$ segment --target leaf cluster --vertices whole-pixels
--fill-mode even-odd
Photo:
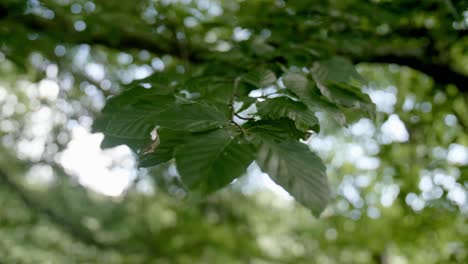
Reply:
[[[134,82],[120,95],[110,98],[101,114],[94,124],[94,131],[104,133],[103,147],[113,147],[125,143],[138,154],[140,167],[151,167],[174,159],[181,179],[186,188],[196,193],[207,194],[224,187],[243,174],[254,160],[275,182],[284,188],[301,203],[318,215],[323,210],[330,196],[323,161],[299,140],[305,140],[313,133],[319,132],[319,121],[316,115],[320,111],[345,126],[347,118],[372,114],[374,107],[367,95],[363,94],[353,81],[362,79],[348,60],[339,56],[318,61],[309,69],[297,70],[293,67],[277,67],[265,65],[255,67],[227,69],[223,72],[213,69],[216,65],[210,65],[182,74],[167,72],[155,74],[145,79]]]

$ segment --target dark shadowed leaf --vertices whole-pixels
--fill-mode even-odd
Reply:
[[[100,117],[96,119],[93,125],[93,132],[103,132],[106,137],[110,137],[104,139],[102,147],[112,147],[124,143],[133,149],[141,148],[142,144],[146,144],[150,139],[150,133],[156,125],[154,116],[173,105],[175,99],[171,96],[159,95],[143,93],[124,93],[110,100]],[[144,93],[146,89],[138,89]]]
[[[150,144],[140,156],[139,159],[139,167],[150,167],[158,165],[172,159],[174,155],[174,151],[177,146],[183,144],[192,135],[188,133],[180,131],[176,131],[168,129],[161,128],[157,130],[157,138],[153,142],[153,144]]]
[[[198,135],[185,144],[176,148],[175,152],[175,156],[177,167],[183,181],[190,189],[199,191],[203,193],[208,193],[221,188],[227,185],[235,179],[243,174],[248,166],[254,160],[255,151],[252,145],[248,144],[235,128],[230,127]]]
[[[189,104],[177,104],[158,114],[155,118],[156,125],[175,130],[183,130],[191,132],[199,132],[222,127],[228,125],[230,121],[227,118],[224,113],[220,112],[217,108],[205,104],[197,103],[193,103]]]
[[[263,134],[277,141],[281,141],[293,139],[297,140],[306,138],[308,133],[297,129],[295,125],[294,121],[288,118],[283,118],[276,120],[261,120],[253,122],[251,121],[243,125],[249,139],[255,141],[254,137],[250,136],[258,134]]]

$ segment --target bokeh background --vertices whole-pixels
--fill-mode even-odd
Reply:
[[[201,201],[191,201],[177,182],[177,172],[172,162],[148,169],[137,169],[135,155],[125,146],[101,150],[102,134],[91,134],[93,119],[105,105],[106,97],[120,93],[125,85],[158,72],[175,69],[182,75],[190,54],[171,55],[172,40],[190,38],[196,48],[210,46],[219,51],[229,50],[231,43],[250,42],[257,35],[276,33],[274,28],[237,27],[229,23],[213,26],[221,18],[237,15],[239,21],[251,26],[255,20],[242,1],[146,1],[0,0],[0,263],[402,263],[468,263],[468,124],[467,83],[462,87],[446,83],[409,67],[388,63],[358,62],[357,69],[368,81],[363,89],[377,106],[377,117],[373,120],[364,118],[343,129],[322,116],[320,133],[312,135],[306,143],[324,159],[332,191],[331,202],[320,218],[316,218],[272,181],[253,163],[244,176],[226,188]],[[410,21],[419,21],[445,52],[452,66],[461,74],[468,74],[468,40],[462,33],[468,21],[468,9],[456,8],[457,17],[447,18],[445,9],[426,9],[430,1],[422,1],[420,12]],[[351,28],[335,32],[334,44],[343,43],[345,37],[349,39],[348,51],[361,46],[353,55],[370,54],[361,44],[376,45],[381,41],[415,54],[427,40],[416,36],[404,37],[393,31],[402,20],[397,13],[385,23],[370,21],[365,30],[376,33],[368,38],[348,36]],[[327,0],[329,11],[336,11],[335,19],[346,18],[347,4]],[[360,1],[351,1],[353,5],[349,12],[368,10],[356,8]],[[270,1],[273,10],[286,2]]]

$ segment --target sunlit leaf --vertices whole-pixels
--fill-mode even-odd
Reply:
[[[335,120],[342,125],[346,122],[344,114],[339,110],[337,106],[331,103],[325,98],[321,95],[313,82],[311,82],[305,75],[298,73],[287,72],[283,77],[283,82],[287,89],[294,93],[297,97],[313,111],[318,111],[331,113]]]
[[[353,79],[357,80],[361,82],[365,82],[365,80],[356,70],[354,66],[351,61],[343,57],[335,56],[328,59],[317,62],[312,69],[313,74],[314,78],[322,82],[328,81],[342,83],[348,83]]]
[[[293,101],[292,99],[285,97],[278,97],[276,98],[268,99],[263,102],[257,104],[258,113],[263,117],[269,119],[279,119],[283,117],[286,117],[294,121],[296,126],[299,130],[306,131],[311,129],[319,122],[313,111],[309,110],[307,106],[299,102]]]
[[[243,76],[243,80],[253,85],[258,88],[262,88],[269,85],[273,84],[276,80],[276,76],[275,73],[270,70],[266,69],[259,69],[250,72]]]
[[[256,160],[261,169],[267,173],[274,181],[285,189],[299,202],[311,210],[315,215],[319,215],[325,207],[329,198],[329,189],[323,162],[304,144],[294,140],[290,140],[278,141],[268,133],[256,133],[256,142],[258,149]]]

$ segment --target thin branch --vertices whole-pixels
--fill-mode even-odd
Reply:
[[[240,119],[249,121],[256,120],[253,118],[249,118],[240,116],[238,113],[234,113],[234,117],[235,116]]]
[[[46,19],[36,15],[20,13],[16,12],[10,15],[0,17],[0,19],[9,20],[32,31],[40,33],[54,39],[66,42],[79,44],[86,43],[90,45],[101,45],[113,49],[143,49],[158,55],[162,55],[166,54],[183,59],[184,56],[189,61],[194,62],[198,61],[198,57],[196,56],[199,52],[188,53],[182,57],[179,44],[176,38],[170,40],[161,38],[156,35],[145,32],[136,31],[125,27],[119,29],[119,34],[111,38],[99,31],[90,29],[88,31],[80,33],[75,30],[72,21],[65,15],[62,14],[55,9],[55,16],[53,20]],[[8,14],[9,8],[0,3],[0,9],[4,13]],[[107,21],[100,21],[100,23],[107,23]],[[108,26],[112,29],[112,25]]]
[[[240,125],[233,121],[231,121],[231,125],[232,123],[238,130],[244,134],[246,133],[246,130],[240,126]]]

